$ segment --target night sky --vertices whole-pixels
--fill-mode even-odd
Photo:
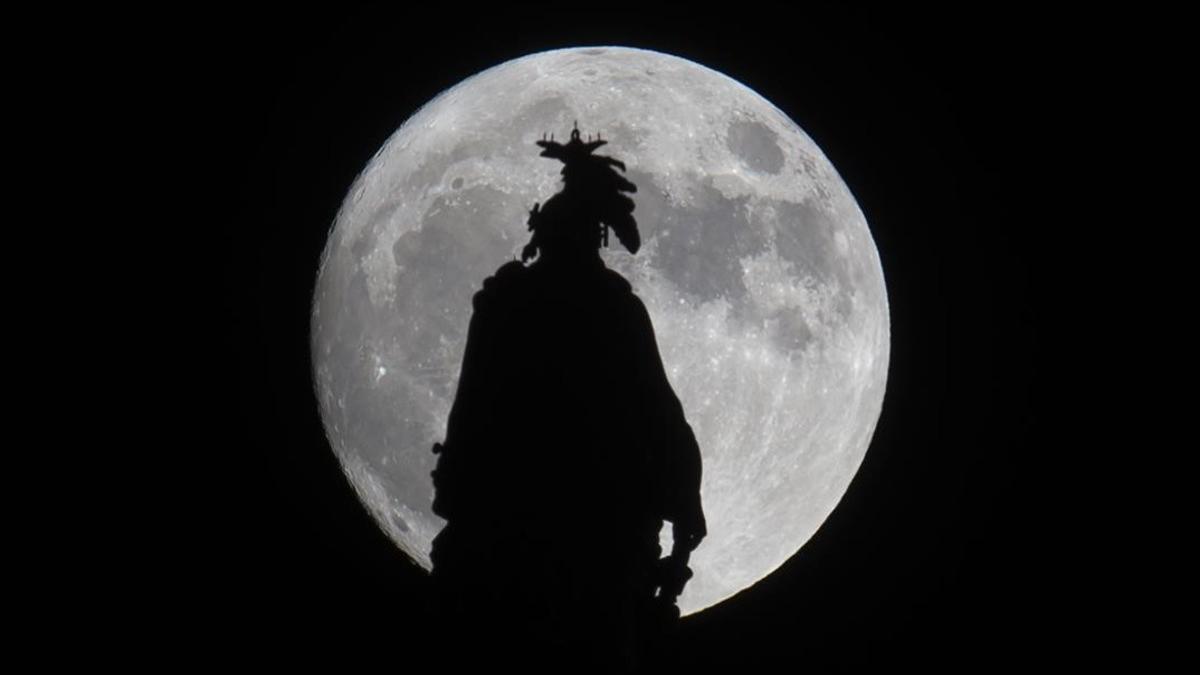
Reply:
[[[264,12],[175,18],[160,39],[182,57],[166,71],[196,93],[185,99],[208,177],[199,191],[210,255],[202,269],[218,291],[205,343],[220,366],[202,374],[206,425],[197,435],[192,508],[202,525],[183,533],[163,524],[177,567],[156,581],[172,631],[200,637],[193,651],[215,660],[298,665],[345,658],[347,667],[374,665],[400,670],[420,653],[427,633],[425,575],[396,549],[361,507],[324,438],[309,373],[309,302],[324,238],[350,183],[382,143],[420,105],[468,76],[514,57],[556,47],[607,44],[653,49],[694,60],[745,83],[785,112],[820,145],[859,201],[880,252],[891,306],[892,351],[887,396],[871,448],[842,502],[815,537],[781,569],[751,589],[684,622],[680,673],[785,665],[785,672],[837,673],[913,667],[928,672],[988,672],[1020,667],[1062,637],[1060,623],[1075,604],[1075,588],[1061,562],[1042,469],[1055,463],[1061,439],[1044,412],[1061,393],[1046,347],[1045,277],[1060,238],[1041,232],[1054,197],[1046,188],[1063,161],[1056,131],[1068,123],[1052,102],[1070,85],[1054,22],[1007,14],[909,14],[761,8],[746,14],[691,8],[649,11],[599,5],[585,11],[551,6],[503,13],[452,6],[413,14],[400,9]]]

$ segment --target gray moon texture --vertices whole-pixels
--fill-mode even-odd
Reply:
[[[738,81],[688,60],[651,51],[603,46],[549,51],[509,61],[473,76],[428,102],[390,137],[357,178],[338,213],[322,257],[312,310],[311,339],[315,387],[328,440],[363,503],[390,538],[418,565],[429,570],[431,542],[445,522],[431,513],[433,442],[443,439],[456,390],[474,293],[501,264],[516,258],[527,240],[526,213],[560,189],[559,162],[539,157],[535,142],[548,132],[565,141],[576,119],[583,135],[598,133],[610,143],[599,152],[623,160],[638,191],[633,197],[644,247],[632,256],[615,244],[602,253],[606,263],[629,279],[652,318],[664,365],[703,452],[702,500],[710,533],[690,558],[695,575],[679,600],[684,615],[714,605],[761,580],[801,549],[833,511],[865,457],[882,407],[889,357],[889,313],[881,263],[866,220],[846,184],[813,140],[772,104]]]

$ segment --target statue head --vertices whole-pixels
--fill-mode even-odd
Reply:
[[[528,259],[539,252],[556,252],[593,253],[607,244],[609,227],[614,230],[623,246],[633,254],[640,248],[640,237],[632,213],[635,203],[623,193],[636,193],[636,186],[614,170],[626,171],[624,163],[610,157],[593,154],[596,149],[608,143],[600,138],[583,140],[576,124],[566,144],[544,138],[536,143],[543,149],[540,155],[563,162],[564,189],[549,200],[544,210],[537,204],[529,217],[529,227],[535,234],[522,257]]]

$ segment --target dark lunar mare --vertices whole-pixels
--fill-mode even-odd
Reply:
[[[680,616],[675,601],[688,578],[687,557],[707,532],[699,494],[701,468],[699,447],[664,370],[648,313],[625,279],[604,265],[597,252],[611,226],[626,247],[636,251],[638,241],[632,201],[620,193],[636,189],[614,171],[621,163],[591,153],[604,142],[583,143],[576,130],[567,144],[542,141],[543,155],[564,161],[564,189],[531,215],[532,241],[525,251],[533,263],[510,262],[500,267],[475,296],[460,380],[444,443],[437,445],[434,511],[448,522],[432,545],[433,573],[438,601],[438,633],[448,639],[438,651],[442,666],[505,665],[551,672],[627,672],[663,659],[670,629]],[[665,520],[673,523],[674,550],[664,559],[657,540]]]

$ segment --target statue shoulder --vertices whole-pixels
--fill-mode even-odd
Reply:
[[[602,271],[604,282],[611,291],[620,293],[624,295],[626,294],[634,301],[641,303],[640,299],[634,294],[630,282],[617,272],[606,267]]]
[[[605,269],[602,286],[605,303],[611,312],[615,312],[617,323],[633,331],[638,337],[637,343],[640,348],[644,348],[643,339],[653,340],[653,326],[650,314],[644,302],[634,291],[631,283],[619,273]]]
[[[486,278],[481,289],[473,296],[473,306],[476,311],[500,300],[524,283],[529,272],[528,268],[519,261],[514,260],[506,263],[499,268],[493,275]]]

